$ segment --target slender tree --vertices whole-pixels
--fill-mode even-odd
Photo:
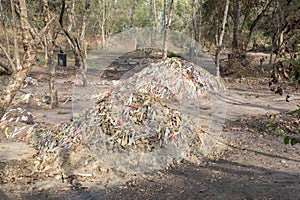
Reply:
[[[44,45],[46,57],[46,62],[48,65],[48,69],[50,74],[49,87],[51,99],[50,106],[52,108],[54,108],[58,106],[58,97],[56,85],[56,68],[54,64],[54,38],[53,40],[54,34],[54,27],[49,27],[44,37],[45,37]],[[43,11],[44,25],[48,24],[48,23],[51,18],[49,9],[48,0],[42,0],[43,7]]]
[[[87,48],[87,43],[85,39],[86,28],[89,16],[90,6],[90,0],[86,0],[85,3],[82,19],[81,29],[75,31],[71,31],[71,29],[75,26],[74,24],[76,23],[75,18],[75,11],[74,13],[75,5],[75,0],[72,1],[71,8],[69,15],[68,14],[69,20],[69,26],[65,28],[64,21],[64,15],[66,11],[66,1],[62,0],[62,4],[59,22],[63,31],[72,47],[75,57],[75,65],[79,67],[82,75],[83,87],[87,84],[86,72],[87,70],[86,66]]]
[[[10,54],[10,43],[7,31],[7,22],[4,10],[2,5],[2,1],[0,0],[0,5],[1,19],[1,23],[4,34],[6,41],[7,49],[7,53]]]
[[[107,26],[107,22],[110,16],[109,7],[110,9],[111,1],[109,0],[102,0],[97,2],[97,10],[99,17],[98,21],[100,26],[101,32],[101,48],[103,49],[105,48],[106,36]]]
[[[193,38],[196,42],[200,42],[201,36],[201,31],[202,17],[202,0],[193,0],[192,3],[193,12],[192,15],[192,22],[193,28],[192,32]]]
[[[156,4],[156,0],[151,0],[151,6],[152,10],[151,8],[152,14],[152,24],[153,32],[151,40],[151,44],[152,50],[151,54],[153,54],[153,48],[155,47],[156,43],[157,35],[159,31],[158,19],[157,18]]]
[[[235,52],[239,52],[239,43],[238,45],[239,37],[238,39],[239,35],[239,30],[240,20],[241,4],[241,0],[235,0],[235,13],[234,20],[233,35],[232,46],[232,50],[235,54]]]
[[[216,36],[216,46],[215,61],[216,65],[217,77],[220,78],[220,73],[219,66],[220,56],[222,48],[223,43],[223,39],[225,31],[225,27],[227,19],[228,12],[229,6],[229,0],[226,0],[226,4],[224,12],[222,25],[221,30],[220,37],[219,35],[219,39],[217,35]]]
[[[167,10],[168,8],[168,0],[164,0],[163,17],[164,32],[163,49],[163,59],[166,59],[167,57],[167,51],[168,35],[169,28],[171,23],[173,7],[173,0],[170,1],[169,11]]]
[[[258,23],[262,18],[264,15],[268,10],[272,4],[275,0],[268,0],[270,1],[266,1],[266,3],[261,11],[256,17],[254,21],[252,22],[250,26],[248,35],[245,47],[247,47],[250,41],[252,35]]]
[[[13,24],[12,28],[13,30],[14,49],[14,56],[15,62],[16,60],[16,66],[20,66],[20,62],[19,47],[18,36],[17,21],[16,16],[15,5],[13,1],[13,0],[10,1],[11,7],[12,16]],[[12,67],[12,71],[15,72],[18,70],[14,67],[15,65],[11,65]]]

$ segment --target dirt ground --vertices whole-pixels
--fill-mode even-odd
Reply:
[[[280,96],[269,90],[268,83],[269,79],[265,76],[257,78],[257,70],[254,76],[246,76],[230,78],[225,76],[224,83],[227,93],[220,97],[225,103],[227,112],[222,136],[219,140],[216,150],[196,164],[184,160],[161,170],[140,174],[139,173],[126,177],[123,182],[114,185],[95,183],[85,188],[71,187],[64,183],[55,187],[47,187],[45,182],[40,182],[26,191],[16,182],[1,183],[0,199],[134,199],[300,199],[300,145],[291,146],[284,144],[281,137],[277,138],[271,133],[267,131],[263,123],[256,123],[271,118],[291,117],[286,112],[296,110],[300,101],[299,91],[286,87],[284,95]],[[66,103],[54,110],[42,108],[30,111],[35,114],[35,121],[55,123],[70,119],[72,115],[71,105]],[[63,70],[57,84],[65,91],[60,97],[60,102],[65,103],[72,90],[71,82],[75,76],[65,77]],[[2,136],[0,151],[3,159],[6,151],[14,152],[15,149],[5,146],[11,142]],[[42,97],[47,84],[45,80],[40,87],[27,87],[26,91],[33,90]],[[293,95],[289,102],[286,101],[286,94]],[[109,89],[109,85],[103,84],[102,88]],[[299,126],[299,118],[294,119]],[[31,149],[26,151],[26,147],[22,147],[26,153]],[[38,77],[33,72],[32,77]],[[21,152],[20,157],[14,160],[22,159]],[[1,163],[7,162],[2,159]],[[29,106],[29,110],[33,108]]]

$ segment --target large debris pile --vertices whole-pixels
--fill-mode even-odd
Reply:
[[[96,146],[104,146],[108,144],[118,150],[125,151],[146,153],[167,147],[169,143],[173,143],[180,151],[179,157],[184,157],[186,153],[186,148],[192,144],[195,138],[199,139],[204,132],[200,124],[195,123],[193,118],[175,108],[171,102],[172,101],[182,101],[186,99],[192,99],[196,101],[205,99],[209,99],[209,93],[218,90],[214,85],[214,80],[207,72],[195,69],[198,67],[181,59],[173,58],[154,63],[137,73],[129,79],[123,79],[119,87],[111,92],[99,93],[95,99],[95,106],[80,116],[76,116],[72,121],[57,126],[51,130],[44,131],[42,139],[38,145],[40,160],[39,170],[44,170],[45,159],[48,162],[56,157],[57,149],[61,147],[75,150],[79,149],[81,144],[92,149]],[[201,142],[197,141],[197,148],[201,149]],[[170,101],[164,101],[168,98]]]
[[[163,61],[159,61],[154,63],[140,71],[130,78],[122,80],[120,86],[110,92],[99,92],[95,97],[95,105],[79,116],[74,116],[72,120],[49,128],[40,127],[36,127],[33,135],[38,136],[35,170],[41,172],[47,171],[51,168],[51,164],[63,158],[60,154],[66,150],[71,151],[79,151],[83,148],[88,148],[93,157],[103,162],[110,162],[106,159],[114,153],[120,153],[117,159],[119,163],[127,163],[121,161],[127,159],[137,164],[137,159],[144,163],[165,161],[169,163],[173,159],[183,158],[192,151],[196,153],[197,149],[201,149],[201,137],[204,132],[200,124],[198,124],[194,118],[176,108],[172,103],[176,101],[182,102],[188,99],[198,101],[210,98],[209,93],[218,90],[212,77],[205,70],[198,70],[196,66],[181,59],[173,58]],[[110,155],[104,155],[102,150],[109,146],[106,153]],[[126,153],[130,152],[139,156],[133,157]],[[154,157],[160,157],[157,161],[153,161]],[[146,159],[146,154],[152,155]],[[193,150],[186,148],[193,146]],[[139,155],[143,155],[142,159]],[[167,159],[163,158],[166,155]]]
[[[76,150],[80,149],[81,144],[87,147],[95,146],[103,146],[107,144],[113,145],[118,149],[145,153],[153,151],[160,148],[163,148],[170,143],[175,143],[180,146],[180,140],[190,140],[202,131],[189,117],[174,109],[169,107],[161,101],[148,93],[137,91],[134,93],[130,93],[122,91],[102,94],[98,97],[94,108],[90,110],[83,115],[76,118],[69,122],[55,127],[50,130],[42,130],[43,134],[41,134],[43,139],[38,144],[39,163],[37,166],[38,170],[42,171],[46,168],[44,164],[56,158],[58,151],[60,147]]]

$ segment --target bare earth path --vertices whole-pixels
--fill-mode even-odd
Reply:
[[[255,133],[249,132],[240,128],[236,128],[243,122],[242,118],[248,116],[270,113],[278,113],[283,111],[296,109],[300,98],[300,94],[294,94],[293,101],[287,103],[284,96],[278,96],[268,91],[267,86],[254,87],[244,86],[234,83],[226,83],[227,93],[224,99],[226,102],[227,116],[224,131],[225,142],[220,142],[220,146],[225,149],[223,153],[214,153],[198,165],[192,163],[184,162],[174,166],[170,169],[145,175],[118,187],[102,189],[96,188],[92,188],[84,190],[73,190],[56,194],[44,191],[39,193],[28,193],[25,199],[300,199],[300,145],[290,146],[283,145],[282,138],[276,138],[272,135],[263,134],[259,132]],[[8,196],[3,195],[2,199]]]

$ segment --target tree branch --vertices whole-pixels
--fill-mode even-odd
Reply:
[[[250,39],[258,22],[263,16],[264,14],[268,9],[274,1],[275,0],[270,0],[265,6],[253,22],[250,26],[249,31],[248,37],[246,43],[245,47],[247,47],[248,43],[249,45]]]
[[[1,44],[0,42],[0,47],[1,49],[4,53],[9,62],[9,63],[12,67],[14,70],[16,68],[12,60],[8,54],[5,49]]]
[[[65,10],[65,0],[62,0],[62,5],[60,15],[59,22],[61,26],[62,28],[63,26],[63,18]]]
[[[70,42],[74,49],[75,47],[76,49],[76,43],[73,38],[70,34],[65,28],[63,22],[63,18],[65,11],[66,7],[65,0],[62,0],[61,12],[60,13],[59,22],[62,29],[67,38]]]
[[[40,39],[41,40],[43,39],[41,39],[47,30],[48,28],[55,19],[57,17],[55,16],[54,15],[44,27],[38,34],[36,37]]]

